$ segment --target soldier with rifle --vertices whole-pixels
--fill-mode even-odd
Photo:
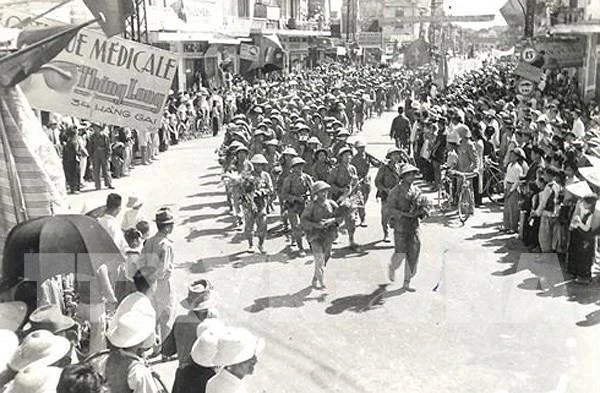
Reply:
[[[384,237],[382,242],[389,243],[389,216],[387,206],[387,199],[391,190],[400,183],[400,171],[403,165],[401,162],[401,151],[398,147],[393,147],[388,150],[386,157],[387,162],[382,166],[379,169],[375,179],[375,186],[377,189],[376,197],[381,200],[381,223]]]
[[[288,217],[292,233],[292,246],[297,245],[299,252],[299,256],[302,257],[306,255],[303,243],[303,232],[300,223],[300,218],[303,212],[307,200],[311,193],[313,182],[311,177],[303,172],[305,161],[299,157],[294,157],[290,163],[290,173],[284,180],[281,192],[282,202],[288,213]]]

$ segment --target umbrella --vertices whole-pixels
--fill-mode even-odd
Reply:
[[[17,225],[10,231],[5,244],[2,271],[0,282],[0,292],[10,288],[15,285],[23,279],[41,282],[58,274],[79,273],[93,276],[98,267],[106,263],[110,271],[125,261],[123,256],[108,233],[104,229],[95,219],[82,215],[56,215],[31,220]]]

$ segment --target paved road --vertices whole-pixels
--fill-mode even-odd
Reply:
[[[496,232],[502,215],[493,205],[483,208],[462,227],[454,217],[433,216],[422,225],[422,255],[418,274],[413,281],[416,293],[404,293],[396,283],[385,287],[382,305],[368,306],[382,290],[392,249],[380,242],[379,207],[373,193],[368,203],[368,228],[359,228],[356,239],[366,246],[362,254],[353,254],[344,249],[346,238],[342,235],[327,270],[328,289],[326,293],[309,289],[313,269],[311,258],[293,258],[282,238],[267,240],[268,256],[247,255],[244,237],[232,227],[233,221],[226,213],[225,197],[214,152],[219,142],[213,138],[190,142],[170,149],[153,166],[136,168],[133,176],[115,181],[117,191],[125,195],[134,191],[146,197],[145,211],[150,217],[156,208],[167,205],[176,210],[179,222],[173,235],[178,265],[175,276],[180,299],[185,295],[187,282],[201,276],[209,277],[219,291],[221,317],[229,323],[248,327],[267,339],[268,344],[254,375],[246,381],[252,391],[281,392],[479,392],[585,392],[600,391],[597,373],[600,356],[600,291],[598,287],[581,289],[563,281],[556,260],[550,256],[522,254],[518,241]],[[368,144],[368,151],[381,158],[390,145],[387,135],[393,114],[388,112],[380,119],[370,120],[361,136]],[[71,200],[76,211],[102,205],[106,191],[74,195]],[[169,385],[174,373],[174,362],[156,366]],[[269,220],[270,226],[277,225],[274,218]]]

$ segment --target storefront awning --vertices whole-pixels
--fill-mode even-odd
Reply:
[[[241,39],[221,33],[205,32],[166,32],[161,31],[157,32],[151,32],[151,42],[179,42],[202,41],[212,44],[233,45],[239,45],[242,41]]]
[[[595,23],[573,24],[559,24],[554,26],[550,28],[550,33],[555,34],[591,34],[600,33],[600,21],[596,21]]]

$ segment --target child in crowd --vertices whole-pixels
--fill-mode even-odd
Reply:
[[[149,221],[142,220],[137,223],[135,227],[141,234],[142,239],[142,243],[146,243],[145,242],[150,236],[150,226],[148,222]]]
[[[134,228],[126,229],[124,236],[128,246],[126,253],[126,262],[117,268],[117,277],[115,287],[115,295],[120,303],[127,295],[136,291],[133,279],[134,274],[139,269],[138,262],[141,254],[142,244],[142,236],[141,232]]]

